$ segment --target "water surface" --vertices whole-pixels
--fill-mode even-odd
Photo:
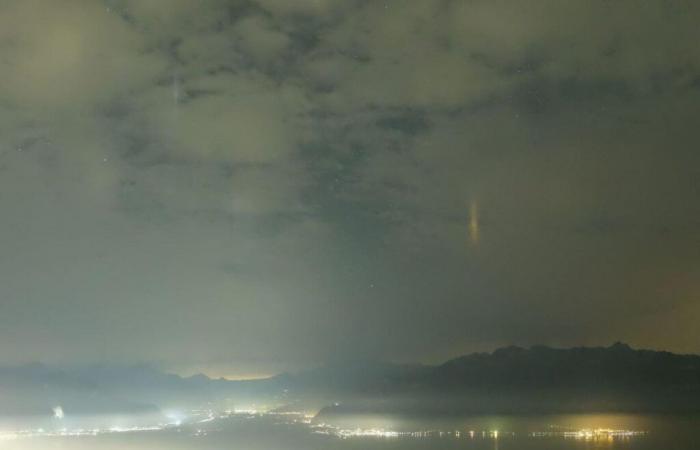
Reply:
[[[314,419],[301,415],[249,414],[214,414],[206,417],[192,417],[180,424],[172,423],[155,430],[147,426],[131,431],[123,427],[105,428],[93,435],[85,428],[82,436],[59,436],[79,429],[62,428],[54,422],[54,429],[42,427],[43,433],[56,435],[15,435],[5,432],[0,448],[15,450],[63,449],[125,450],[197,449],[294,450],[298,449],[357,450],[423,449],[528,450],[620,449],[637,450],[694,450],[699,449],[697,435],[700,431],[700,415],[591,414],[534,416],[478,416],[439,418],[368,415]]]

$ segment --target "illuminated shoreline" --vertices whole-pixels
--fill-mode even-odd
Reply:
[[[554,431],[535,431],[518,433],[494,429],[482,430],[424,430],[402,431],[383,428],[345,428],[323,422],[313,423],[314,416],[303,412],[267,412],[250,409],[229,410],[218,413],[212,410],[196,410],[180,418],[174,418],[172,422],[149,426],[136,426],[126,427],[114,426],[102,428],[62,428],[51,430],[40,428],[0,432],[0,441],[37,438],[92,437],[123,433],[151,433],[167,431],[184,431],[191,436],[205,436],[210,433],[221,432],[221,428],[207,429],[213,423],[231,420],[253,420],[267,418],[277,419],[272,425],[295,425],[306,427],[310,433],[342,439],[367,438],[395,439],[399,438],[412,439],[430,439],[437,438],[474,440],[479,439],[497,440],[507,438],[554,438],[584,440],[614,440],[645,436],[648,431],[603,428],[565,429]]]

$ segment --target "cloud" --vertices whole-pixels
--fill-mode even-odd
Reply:
[[[690,280],[698,267],[692,245],[697,239],[697,132],[699,60],[696,3],[434,1],[412,2],[114,0],[102,3],[77,0],[59,4],[36,1],[9,1],[0,6],[0,198],[5,219],[0,226],[3,247],[16,257],[2,260],[3,331],[25,338],[32,350],[20,354],[10,339],[3,349],[12,358],[160,358],[173,365],[220,364],[255,359],[276,367],[322,360],[338,354],[406,359],[432,359],[502,343],[598,343],[621,339],[697,351],[684,336],[696,336],[688,320],[682,332],[652,340],[641,331],[660,308],[688,312],[697,290],[689,280],[672,290],[673,279]],[[470,205],[479,203],[479,244],[469,244]],[[198,361],[182,361],[184,347]]]
[[[5,102],[21,110],[31,108],[32,113],[53,114],[68,110],[75,114],[90,114],[94,106],[118,95],[126,95],[145,87],[163,67],[163,59],[147,53],[143,42],[118,16],[110,13],[96,3],[78,1],[63,5],[48,5],[43,2],[28,2],[10,1],[3,4],[1,39],[4,43],[2,97]]]

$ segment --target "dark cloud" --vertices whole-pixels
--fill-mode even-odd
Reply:
[[[129,361],[155,360],[172,367],[247,374],[297,367],[343,356],[432,361],[461,352],[508,343],[593,344],[624,340],[636,345],[696,352],[698,308],[700,157],[696,150],[700,65],[696,2],[589,2],[429,1],[415,2],[114,0],[57,2],[11,0],[0,5],[0,204],[1,208],[0,352],[4,360]]]

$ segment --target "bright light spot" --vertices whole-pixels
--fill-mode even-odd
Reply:
[[[54,418],[59,419],[63,419],[65,415],[63,410],[61,406],[57,406],[53,408],[53,410]]]

